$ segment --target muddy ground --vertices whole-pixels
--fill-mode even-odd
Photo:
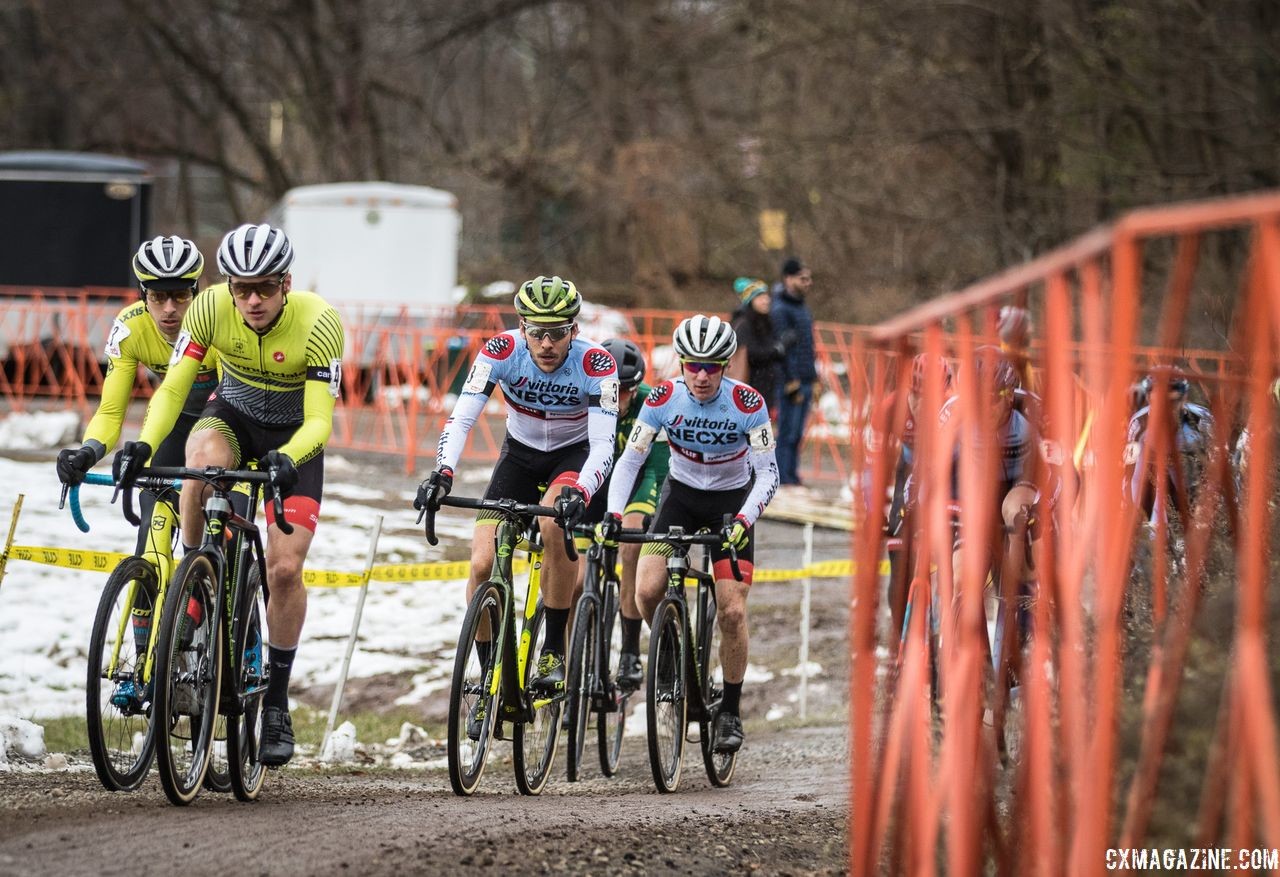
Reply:
[[[796,678],[781,672],[797,664],[800,585],[757,583],[751,595],[752,663],[773,672],[773,680],[747,684],[743,695],[748,738],[731,788],[714,790],[705,778],[696,744],[687,748],[682,785],[675,795],[655,793],[643,736],[626,738],[619,776],[604,780],[594,768],[576,785],[564,780],[563,744],[553,780],[540,798],[521,798],[511,776],[509,744],[498,742],[478,794],[468,800],[453,796],[444,769],[413,770],[292,768],[270,774],[261,800],[251,805],[207,792],[187,809],[169,806],[154,775],[135,794],[107,793],[88,770],[0,773],[0,874],[143,874],[159,872],[277,874],[471,873],[506,868],[527,873],[644,873],[717,874],[744,870],[772,874],[840,873],[847,870],[848,764],[847,746],[848,586],[845,580],[816,580],[813,589],[811,657],[823,670],[810,688],[806,720],[794,715]],[[759,566],[799,567],[800,527],[768,522],[761,526]],[[819,532],[814,558],[848,557],[846,533]],[[366,708],[380,701],[378,680],[355,685],[348,707]],[[787,716],[771,722],[764,717],[775,704],[788,706]],[[307,700],[324,701],[319,691],[299,693]],[[72,753],[72,765],[88,761]]]

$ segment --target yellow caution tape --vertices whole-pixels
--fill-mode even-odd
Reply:
[[[129,555],[116,552],[85,551],[43,546],[12,546],[8,558],[80,570],[108,572]],[[386,564],[373,566],[369,575],[369,581],[400,583],[428,581],[454,581],[467,578],[470,571],[470,561],[455,561],[417,564]],[[752,579],[757,582],[781,582],[812,578],[838,578],[851,576],[857,568],[853,561],[845,559],[815,562],[804,568],[788,569],[755,569]],[[362,573],[343,572],[324,570],[304,570],[303,581],[309,587],[341,588],[362,586],[366,580]],[[528,560],[518,559],[513,564],[513,571],[518,574],[529,570]],[[888,561],[880,561],[879,574],[886,575],[889,571]]]
[[[52,547],[15,545],[9,549],[9,559],[23,560],[43,564],[75,569],[108,572],[128,555],[121,553],[76,550]]]

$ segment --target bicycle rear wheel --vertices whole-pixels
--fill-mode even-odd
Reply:
[[[545,619],[545,608],[539,602],[529,628],[529,659],[526,663],[521,686],[532,706],[532,719],[527,722],[515,722],[513,728],[513,758],[517,788],[524,795],[539,795],[550,776],[555,757],[560,730],[560,718],[564,699],[563,695],[549,697],[533,694],[528,687],[535,669],[535,662],[531,657],[541,652]]]
[[[664,598],[655,613],[651,629],[649,660],[646,672],[646,702],[649,760],[656,787],[662,792],[674,792],[678,786],[682,769],[683,745],[687,720],[687,698],[683,673],[685,648],[683,622],[679,603],[671,598]]]
[[[585,599],[579,602],[571,644],[567,691],[568,712],[567,775],[569,781],[574,782],[581,776],[585,753],[586,733],[589,716],[592,710],[593,694],[598,688],[598,675],[596,668],[598,604],[593,600]]]
[[[242,592],[236,603],[237,611],[236,628],[233,640],[239,672],[233,678],[229,696],[233,699],[236,710],[227,720],[227,745],[230,785],[237,799],[244,801],[256,800],[260,792],[266,775],[266,768],[259,758],[263,712],[262,702],[265,696],[267,684],[263,624],[267,613],[257,564],[252,561]]]
[[[188,805],[197,795],[208,770],[217,712],[221,665],[217,618],[217,582],[214,567],[207,556],[195,552],[182,560],[166,593],[155,657],[156,675],[155,710],[157,725],[157,760],[163,788],[172,804]]]
[[[136,789],[144,781],[154,755],[155,741],[151,694],[144,678],[146,651],[152,623],[156,616],[157,577],[154,567],[142,557],[130,556],[121,561],[107,579],[98,605],[90,641],[86,687],[86,714],[90,752],[96,773],[106,790],[123,791]]]
[[[700,588],[699,597],[699,620],[697,629],[699,662],[702,671],[700,680],[706,707],[705,718],[699,723],[699,741],[704,764],[710,783],[718,788],[730,785],[735,770],[737,753],[715,753],[713,736],[715,720],[724,691],[723,675],[719,658],[719,633],[716,621],[716,604],[709,594]]]
[[[600,628],[605,645],[604,653],[605,665],[597,669],[605,706],[597,715],[597,734],[601,769],[604,776],[611,777],[617,774],[626,717],[632,692],[621,690],[617,684],[616,673],[621,647],[622,632],[616,592],[604,599],[603,622]]]
[[[465,797],[473,794],[483,774],[492,737],[498,721],[498,700],[495,672],[500,644],[497,640],[503,608],[502,592],[495,582],[486,582],[479,587],[470,601],[459,636],[451,685],[447,737],[447,756],[451,786],[455,794]],[[489,639],[483,644],[477,638],[482,634]]]

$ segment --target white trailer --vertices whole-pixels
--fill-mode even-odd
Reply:
[[[378,182],[356,182],[307,186],[291,189],[269,214],[268,221],[285,229],[297,254],[292,269],[294,288],[315,291],[334,304],[401,305],[435,307],[452,304],[456,284],[460,218],[453,194],[429,187]]]

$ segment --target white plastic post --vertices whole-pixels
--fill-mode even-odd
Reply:
[[[326,726],[319,753],[324,753],[333,730],[343,694],[345,684],[358,635],[358,631],[369,584],[369,579],[374,562],[381,529],[383,522],[383,515],[377,515],[372,533],[363,576],[364,580],[361,586],[346,647],[345,656],[335,688]]]
[[[804,526],[804,566],[806,573],[803,582],[800,629],[799,670],[800,681],[798,702],[799,716],[802,721],[807,717],[807,694],[810,623],[811,589],[812,577],[808,574],[813,560],[814,525],[811,521]]]

